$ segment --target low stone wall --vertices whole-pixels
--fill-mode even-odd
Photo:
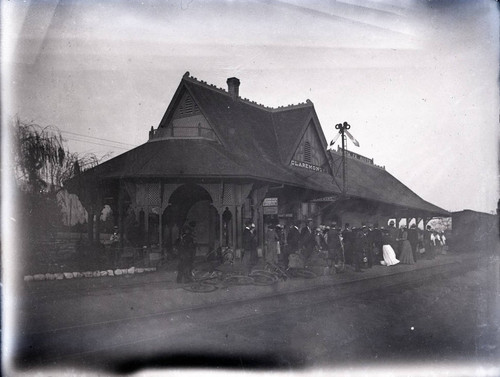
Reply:
[[[24,276],[24,281],[27,282],[37,281],[54,280],[72,279],[87,278],[95,278],[109,276],[109,277],[125,275],[142,274],[156,271],[156,267],[140,268],[131,267],[127,269],[125,268],[123,269],[87,271],[81,272],[72,272],[52,273],[29,275]]]

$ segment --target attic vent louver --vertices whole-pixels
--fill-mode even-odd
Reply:
[[[186,96],[183,102],[179,107],[179,115],[182,116],[187,116],[194,115],[199,113],[199,109],[196,103],[195,103],[190,95],[186,95]]]
[[[304,162],[311,163],[311,145],[307,140],[304,145]]]

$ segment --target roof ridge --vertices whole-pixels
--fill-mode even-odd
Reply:
[[[240,101],[249,105],[255,107],[268,111],[273,112],[279,112],[299,108],[307,107],[313,105],[312,100],[308,99],[304,102],[296,104],[290,104],[286,106],[280,106],[273,108],[274,107],[264,105],[243,97],[238,97],[239,101]],[[206,88],[222,94],[229,95],[228,91],[224,89],[213,84],[210,84],[203,80],[200,80],[193,76],[192,76],[188,70],[183,76],[183,80],[185,80],[195,84],[204,86]]]

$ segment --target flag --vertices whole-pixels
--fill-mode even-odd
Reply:
[[[359,142],[351,135],[349,131],[345,130],[346,135],[350,138],[354,145],[358,147],[360,146]]]

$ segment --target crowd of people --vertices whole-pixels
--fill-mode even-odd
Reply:
[[[321,225],[313,228],[313,220],[309,219],[304,222],[297,221],[287,227],[280,224],[268,224],[265,236],[264,256],[267,262],[280,263],[287,268],[291,255],[300,255],[306,262],[313,253],[322,253],[326,256],[330,273],[338,272],[346,265],[352,266],[357,273],[376,264],[387,266],[399,264],[415,264],[420,258],[434,259],[436,255],[446,253],[447,246],[444,232],[433,230],[429,224],[425,230],[418,229],[416,225],[396,227],[394,221],[390,221],[387,228],[379,227],[377,223],[371,224],[362,224],[358,227],[346,223],[343,228],[334,222],[329,225]],[[244,234],[243,247],[251,255],[250,262],[256,262],[256,238],[253,224],[247,224]]]
[[[321,225],[313,228],[313,220],[308,218],[305,222],[297,221],[287,226],[280,224],[268,224],[264,237],[263,256],[266,262],[281,265],[286,268],[292,265],[292,260],[299,258],[306,263],[314,253],[322,253],[328,262],[327,273],[338,273],[343,271],[346,265],[352,266],[355,272],[360,272],[376,264],[391,266],[399,264],[415,264],[420,258],[434,259],[436,255],[446,253],[447,245],[444,233],[432,229],[429,224],[424,231],[419,229],[415,225],[396,227],[394,221],[390,221],[387,228],[379,227],[377,223],[371,224],[362,224],[358,227],[346,223],[343,228],[333,221],[330,225]],[[178,284],[192,281],[191,272],[196,252],[196,222],[192,221],[183,227],[179,242],[179,261],[177,279]],[[255,225],[251,221],[247,221],[242,236],[242,261],[249,273],[258,262],[258,238]]]

